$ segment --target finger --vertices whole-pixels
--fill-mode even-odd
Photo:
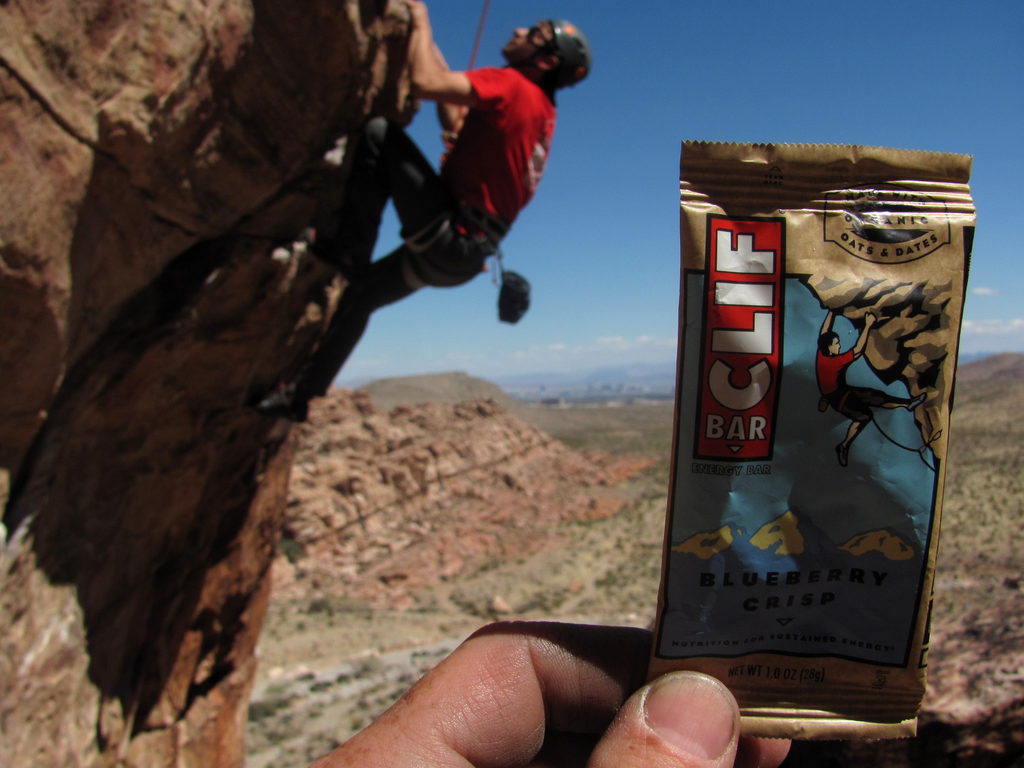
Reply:
[[[549,731],[542,752],[530,764],[530,768],[585,768],[598,741],[597,737],[589,735],[576,735]],[[752,738],[740,736],[735,758],[734,768],[779,768],[787,757],[790,747],[790,740]]]
[[[645,630],[547,623],[508,623],[488,626],[471,637],[371,726],[316,764],[316,768],[374,765],[384,768],[413,765],[432,768],[474,767],[483,768],[527,764],[537,755],[547,736],[556,731],[577,734],[602,732],[630,691],[643,682],[651,636]]]
[[[789,740],[779,739],[741,738],[735,763],[735,768],[778,768],[787,757],[791,744]]]
[[[539,686],[545,711],[547,731],[576,734],[601,734],[628,696],[645,682],[651,643],[651,632],[640,628],[595,626],[547,622],[506,622],[493,624],[479,630],[470,640],[484,649],[493,649],[499,653],[528,654],[531,672]],[[514,652],[511,644],[519,645]],[[528,679],[516,681],[521,685]]]
[[[630,697],[592,755],[588,768],[722,768],[733,765],[739,742],[740,717],[737,704],[728,689],[714,678],[695,672],[677,672],[662,676]]]

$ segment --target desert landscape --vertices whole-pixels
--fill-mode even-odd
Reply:
[[[653,615],[659,569],[671,420],[666,402],[542,409],[513,401],[492,385],[459,375],[377,384],[360,393],[340,391],[315,406],[311,425],[297,430],[250,407],[299,373],[323,339],[347,283],[334,270],[294,244],[318,213],[335,211],[349,176],[338,147],[372,115],[408,125],[417,110],[406,62],[411,22],[405,3],[326,0],[193,3],[4,3],[0,156],[9,179],[4,207],[0,285],[5,321],[0,431],[0,738],[5,766],[301,766],[364,726],[469,632],[498,617],[646,625]],[[791,765],[1020,765],[1022,751],[1020,529],[1022,355],[973,363],[961,370],[931,652],[932,686],[919,737],[911,743],[794,749]]]
[[[361,729],[475,628],[494,619],[542,619],[645,626],[653,620],[657,595],[673,410],[669,401],[561,407],[530,405],[509,398],[495,385],[459,374],[381,381],[360,392],[337,390],[319,403],[303,433],[293,475],[285,534],[275,564],[273,593],[258,651],[259,669],[249,712],[247,766],[303,766]],[[787,766],[899,765],[1016,766],[1024,759],[1024,594],[1021,589],[1021,510],[1024,443],[1021,426],[1009,416],[1024,396],[1024,355],[998,355],[960,367],[958,377],[930,652],[930,682],[918,739],[900,742],[795,744]]]

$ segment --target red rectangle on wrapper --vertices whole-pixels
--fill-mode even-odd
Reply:
[[[733,218],[709,214],[706,247],[706,273],[699,418],[696,423],[695,456],[706,459],[744,461],[771,459],[782,361],[784,245],[784,220],[779,218]]]

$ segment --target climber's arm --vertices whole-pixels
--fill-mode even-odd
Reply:
[[[412,91],[415,97],[438,102],[451,107],[438,114],[443,126],[448,130],[456,129],[467,108],[476,105],[476,95],[467,74],[450,70],[434,41],[425,3],[420,0],[407,0],[410,11],[412,28],[409,57]]]
[[[834,320],[834,314],[832,310],[828,310],[819,333],[819,336],[827,333],[831,331]]]
[[[864,326],[853,349],[854,357],[860,357],[863,353],[867,343],[869,333],[871,329],[875,324],[877,320],[875,314],[867,313],[864,319]]]
[[[436,104],[437,116],[443,132],[448,135],[455,136],[460,132],[462,125],[469,110],[469,106],[461,104],[438,100]],[[439,61],[441,66],[447,69],[447,63],[435,44],[433,47],[435,55]],[[462,73],[449,73],[453,75]]]

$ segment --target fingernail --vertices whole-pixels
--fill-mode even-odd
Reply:
[[[717,760],[729,749],[736,737],[738,717],[732,697],[721,683],[709,676],[694,672],[680,672],[667,675],[654,682],[644,702],[644,711],[647,724],[661,739],[687,754],[706,760]]]

